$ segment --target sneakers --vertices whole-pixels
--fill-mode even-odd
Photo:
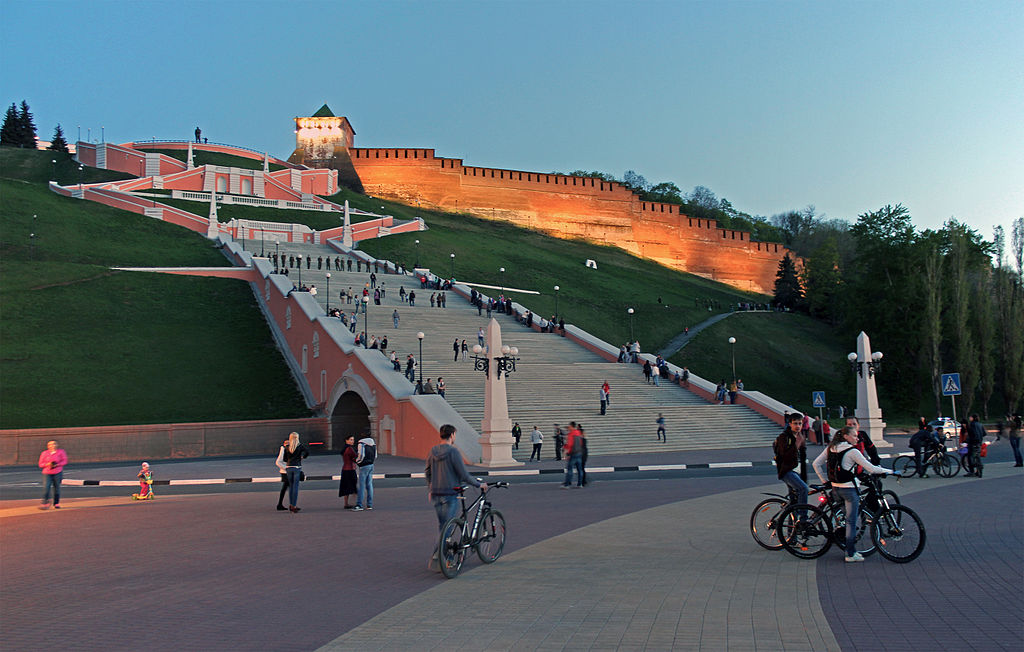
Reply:
[[[563,484],[562,486],[561,484],[561,489],[570,489],[570,485]],[[41,508],[45,509],[45,506]]]
[[[859,552],[855,552],[854,555],[845,557],[845,562],[850,563],[862,562],[866,560]]]
[[[279,503],[276,508],[278,512],[279,511],[285,511],[288,509]]]
[[[363,507],[359,506],[361,505],[357,505],[352,508],[353,511],[363,511]]]
[[[371,506],[369,506],[365,508],[367,511],[372,511],[373,509],[373,507]]]
[[[53,507],[55,509],[59,509],[62,507],[58,504],[54,504]]]

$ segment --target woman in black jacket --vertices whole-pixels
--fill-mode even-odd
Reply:
[[[299,435],[296,431],[289,434],[289,442],[284,452],[284,459],[289,486],[289,510],[293,513],[299,512],[300,508],[296,506],[302,472],[301,461],[309,455],[309,449],[299,441]]]

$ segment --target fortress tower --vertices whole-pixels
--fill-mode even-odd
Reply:
[[[343,151],[354,145],[355,131],[346,117],[335,116],[326,103],[310,117],[294,117],[296,141],[295,148],[288,162],[304,164],[309,167],[320,168],[331,167],[331,160],[336,157],[336,152]]]

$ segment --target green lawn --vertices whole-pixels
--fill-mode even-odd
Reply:
[[[318,231],[343,226],[343,214],[339,212],[311,211],[231,204],[220,204],[218,208],[218,221],[222,223],[229,222],[233,219],[304,224]],[[161,203],[178,208],[204,217],[209,215],[209,203],[170,198],[157,200]],[[352,222],[356,223],[369,219],[356,215],[351,215]]]
[[[218,152],[212,152],[193,149],[193,162],[195,166],[209,165],[259,170],[263,170],[263,159],[254,159]],[[183,162],[187,162],[188,150],[167,149],[140,147],[137,150],[154,153],[159,153]],[[271,162],[269,167],[272,172],[286,168],[282,165]]]
[[[71,155],[47,150],[31,150],[2,146],[0,150],[0,177],[16,179],[44,184],[51,180],[55,180],[61,185],[71,185],[81,182],[85,184],[106,181],[115,181],[133,178],[133,175],[116,171],[83,166],[83,171],[79,171],[79,164],[74,161]]]
[[[111,266],[229,266],[227,259],[203,236],[165,222],[52,193],[42,184],[4,178],[0,182],[3,211],[0,227],[0,428],[48,427],[297,417],[309,415],[247,284],[238,281],[111,271]],[[0,175],[33,175],[39,166],[6,157]],[[37,153],[21,152],[30,160]]]

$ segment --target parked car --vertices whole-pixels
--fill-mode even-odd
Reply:
[[[951,440],[956,441],[959,439],[959,431],[960,427],[958,423],[951,418],[945,417],[941,417],[929,423],[933,430],[942,435],[947,441]]]

